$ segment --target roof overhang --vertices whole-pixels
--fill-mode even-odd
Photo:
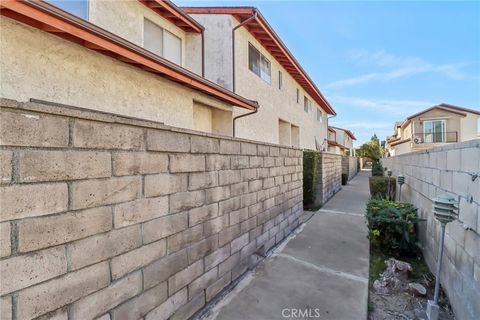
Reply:
[[[239,22],[243,22],[255,15],[256,16],[243,26],[262,44],[262,45],[287,71],[299,84],[317,103],[325,112],[332,115],[336,115],[335,111],[324,97],[311,79],[269,24],[259,11],[259,10],[253,7],[180,7],[183,11],[189,14],[226,14],[231,15],[236,18]]]
[[[411,138],[406,138],[408,139],[405,139],[397,141],[390,143],[390,146],[394,146],[405,143],[411,141]]]
[[[345,132],[348,136],[354,140],[357,140],[353,133],[353,132],[349,131],[351,130],[346,129],[333,126],[329,126],[329,128],[338,130]]]
[[[467,112],[478,114],[480,115],[480,112],[478,111],[462,108],[450,105],[442,104],[434,106],[433,106],[429,108],[415,114],[408,117],[407,120],[410,120],[419,116],[432,110],[437,109],[447,112],[459,115],[464,117],[467,116]]]
[[[231,105],[253,110],[258,107],[258,103],[247,99],[197,75],[124,39],[60,9],[44,1],[20,0],[1,0],[0,11],[2,15],[41,30],[55,35],[126,63],[161,76],[175,82],[203,93]]]
[[[332,146],[336,146],[342,149],[347,149],[346,147],[340,144],[335,141],[331,140],[327,140],[328,145]]]
[[[137,0],[158,14],[171,22],[186,32],[203,33],[204,27],[184,12],[169,0]]]

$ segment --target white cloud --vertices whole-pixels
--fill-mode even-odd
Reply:
[[[344,96],[331,96],[327,99],[334,105],[347,105],[351,107],[366,108],[386,114],[397,116],[401,118],[434,105],[434,103],[428,101],[414,100],[392,100],[386,99],[364,98]]]
[[[475,77],[469,75],[462,70],[464,67],[469,65],[469,63],[461,63],[436,65],[417,57],[399,56],[382,51],[371,52],[364,50],[357,50],[349,54],[350,59],[355,62],[362,64],[373,65],[382,68],[391,68],[387,71],[381,71],[369,73],[345,79],[338,80],[330,83],[325,86],[327,88],[338,88],[342,87],[368,83],[376,81],[384,82],[414,75],[432,73],[438,74],[454,80],[462,80],[475,79]]]

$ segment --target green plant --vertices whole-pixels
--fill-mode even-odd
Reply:
[[[418,254],[416,231],[416,226],[420,220],[417,216],[417,209],[412,205],[408,203],[404,203],[375,198],[371,198],[367,205],[367,218],[369,230],[369,237],[372,246],[384,252],[391,254],[396,254],[400,256],[410,256]]]
[[[371,196],[377,198],[389,199],[391,200],[395,199],[396,189],[396,177],[386,177],[374,176],[369,178],[369,187]],[[388,183],[390,179],[390,184]],[[390,190],[387,189],[390,187]]]
[[[316,151],[308,150],[304,150],[303,155],[303,194],[304,198],[303,200],[305,207],[313,204],[315,200],[316,186],[317,182],[318,164],[320,153]]]
[[[376,160],[377,161],[373,161],[372,166],[372,176],[383,176],[384,170],[382,164],[381,165],[380,161]]]

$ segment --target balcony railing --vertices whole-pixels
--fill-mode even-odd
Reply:
[[[454,143],[458,142],[458,132],[454,131],[449,131],[451,132],[446,132],[424,133],[415,133],[412,140],[413,144],[418,144],[441,143]]]

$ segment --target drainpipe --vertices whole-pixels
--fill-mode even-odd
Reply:
[[[237,116],[233,118],[233,137],[237,136],[236,135],[236,128],[235,124],[237,119],[248,116],[252,115],[258,112],[258,110],[260,107],[257,102],[257,106],[254,111],[244,114]]]
[[[235,31],[239,28],[247,24],[251,21],[257,18],[257,11],[255,10],[253,14],[248,18],[232,29],[232,91],[235,92],[235,68]],[[257,102],[257,106],[253,112],[251,112],[237,116],[233,118],[233,137],[237,136],[236,135],[236,121],[237,119],[252,115],[258,112],[259,106]]]
[[[204,30],[202,30],[201,37],[201,43],[202,47],[201,54],[201,60],[202,76],[204,79],[205,75],[205,47],[204,34]]]
[[[235,92],[235,31],[239,28],[247,24],[251,21],[257,18],[257,11],[255,10],[253,14],[248,18],[232,29],[232,91]],[[241,115],[244,116],[249,115],[247,114],[245,115]]]

